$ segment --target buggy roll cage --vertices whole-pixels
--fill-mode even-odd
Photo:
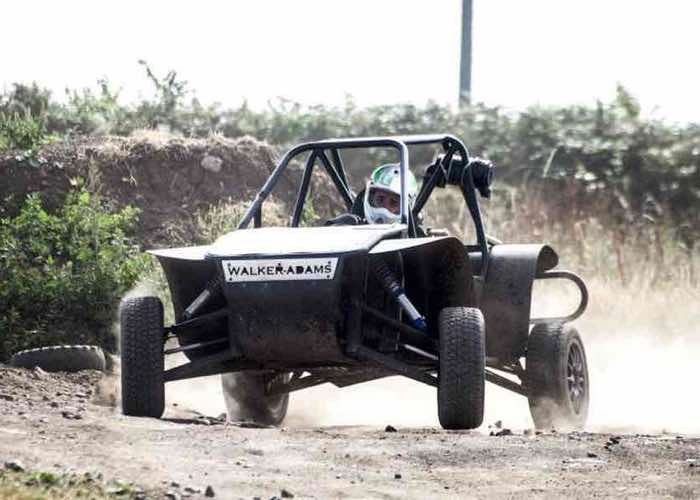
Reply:
[[[400,222],[408,226],[408,237],[417,237],[416,219],[436,186],[443,187],[448,183],[460,187],[474,223],[478,246],[482,257],[481,274],[485,276],[489,254],[489,247],[476,195],[476,189],[486,198],[490,193],[489,187],[492,177],[492,166],[483,162],[472,162],[466,146],[461,140],[451,134],[433,134],[429,135],[417,135],[319,140],[298,145],[286,153],[258,193],[238,225],[238,229],[247,229],[252,219],[256,228],[262,225],[262,205],[291,161],[298,156],[309,152],[290,223],[293,228],[299,225],[315,164],[320,160],[350,212],[356,196],[350,188],[340,154],[343,149],[371,148],[382,147],[395,149],[399,156],[401,195]],[[413,206],[409,206],[406,171],[410,168],[408,146],[425,145],[441,145],[444,152],[427,170]]]

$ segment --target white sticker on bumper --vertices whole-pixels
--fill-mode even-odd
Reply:
[[[226,282],[250,282],[273,281],[320,280],[326,280],[333,279],[336,269],[338,257],[328,258],[284,259],[238,260],[222,260],[223,271]]]

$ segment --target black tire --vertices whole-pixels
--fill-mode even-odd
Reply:
[[[11,366],[26,368],[38,367],[48,372],[55,372],[59,371],[70,372],[85,370],[93,370],[104,371],[106,367],[106,362],[104,353],[100,347],[89,345],[58,345],[20,351],[14,354],[9,362]]]
[[[528,340],[525,379],[530,411],[536,428],[545,429],[575,430],[582,429],[586,422],[590,397],[588,372],[584,347],[578,332],[573,326],[566,324],[538,324],[533,327]]]
[[[445,429],[475,429],[483,423],[485,380],[485,329],[483,315],[479,309],[464,307],[448,307],[439,312],[439,361],[438,414],[441,426]]]
[[[283,373],[274,375],[242,372],[222,374],[222,387],[228,415],[231,420],[250,422],[265,426],[276,426],[281,424],[286,416],[289,402],[289,393],[272,396],[266,395],[266,389],[276,383],[288,381],[291,374]]]
[[[125,415],[160,418],[163,414],[165,402],[164,391],[164,344],[163,307],[161,301],[156,297],[138,297],[123,300],[120,309],[121,341],[121,380],[122,410]]]

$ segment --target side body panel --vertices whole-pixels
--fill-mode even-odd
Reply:
[[[555,267],[558,262],[558,257],[552,248],[546,245],[519,245],[499,244],[492,247],[486,276],[480,295],[479,304],[486,322],[486,356],[497,358],[506,363],[517,359],[525,354],[529,330],[532,289],[533,283],[538,274]]]

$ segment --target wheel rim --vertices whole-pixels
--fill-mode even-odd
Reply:
[[[567,364],[567,378],[569,397],[572,403],[574,410],[577,414],[581,411],[587,396],[586,391],[586,372],[583,352],[579,344],[573,343],[569,350]]]

